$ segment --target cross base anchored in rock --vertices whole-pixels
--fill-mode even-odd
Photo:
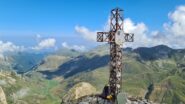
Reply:
[[[118,94],[119,92],[120,94],[122,83],[122,69],[123,65],[122,60],[122,51],[121,47],[123,44],[123,42],[133,42],[133,40],[134,34],[128,33],[124,33],[123,28],[123,19],[122,14],[123,10],[119,8],[116,8],[111,11],[110,26],[110,31],[108,32],[98,32],[97,35],[97,42],[108,42],[110,45],[110,73],[109,82],[110,90],[110,94],[108,94],[108,96],[112,96],[112,100],[115,102],[116,102],[116,98]]]

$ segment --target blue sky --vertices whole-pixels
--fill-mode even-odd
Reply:
[[[104,26],[108,19],[110,10],[116,7],[120,7],[120,8],[124,9],[124,18],[130,18],[134,23],[138,23],[143,22],[151,32],[156,30],[163,31],[163,24],[169,21],[168,13],[175,10],[179,6],[185,4],[185,0],[0,0],[0,40],[4,42],[9,41],[17,45],[32,46],[39,43],[35,41],[36,35],[40,35],[43,38],[55,38],[57,41],[57,45],[63,44],[61,42],[66,42],[72,45],[84,45],[91,47],[94,43],[86,40],[79,36],[75,30],[75,26],[83,26],[87,28],[92,31],[101,30]]]

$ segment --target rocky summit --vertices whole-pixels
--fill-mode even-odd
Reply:
[[[72,87],[66,95],[65,95],[63,99],[64,99],[64,102],[76,100],[84,96],[91,95],[96,93],[96,88],[94,87],[90,84],[85,82],[83,82],[76,84],[73,88]]]

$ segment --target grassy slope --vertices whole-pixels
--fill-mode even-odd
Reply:
[[[155,89],[151,96],[151,99],[156,102],[162,102],[170,104],[174,104],[176,102],[181,102],[185,103],[184,98],[185,100],[184,92],[181,92],[185,90],[184,84],[185,85],[184,81],[185,75],[182,68],[179,68],[178,64],[185,64],[184,52],[177,52],[171,51],[173,52],[168,55],[168,54],[163,55],[157,54],[152,55],[153,60],[150,57],[147,57],[146,60],[138,60],[138,54],[136,53],[131,53],[129,52],[124,54],[124,58],[123,60],[124,64],[123,77],[123,83],[122,87],[124,92],[126,92],[130,95],[132,95],[140,97],[144,97],[145,94],[147,90],[148,85],[152,82],[154,83],[155,87]],[[90,52],[86,53],[83,55],[84,59],[88,59],[88,62],[84,61],[83,58],[76,61],[78,62],[75,62],[74,60],[74,64],[70,64],[65,70],[69,70],[68,68],[75,66],[76,65],[81,67],[76,68],[81,71],[79,72],[81,73],[76,73],[68,77],[63,81],[62,80],[61,85],[59,85],[57,89],[61,89],[62,90],[57,90],[62,94],[58,94],[63,97],[67,91],[75,85],[80,82],[88,82],[97,88],[97,89],[100,94],[104,86],[108,81],[109,73],[109,69],[108,64],[106,61],[102,61],[101,57],[103,57],[108,54],[108,50],[101,47],[99,48],[101,49],[98,48]],[[164,90],[166,89],[163,83],[167,83],[168,82],[167,78],[170,78],[172,84],[176,86],[178,86],[178,90],[171,87],[168,91]],[[87,70],[93,66],[93,67],[102,63],[103,66],[95,67],[95,69]],[[97,55],[99,56],[101,60],[99,61],[95,61],[94,63],[94,57],[97,57]],[[157,48],[156,51],[158,50]],[[148,61],[147,58],[149,59]],[[166,94],[165,96],[163,95]]]
[[[127,92],[129,95],[133,95],[143,97],[147,90],[147,86],[154,81],[155,89],[151,96],[151,99],[156,102],[162,102],[170,104],[178,103],[182,102],[185,103],[185,79],[183,79],[185,75],[183,71],[183,67],[179,67],[178,64],[185,64],[184,54],[176,54],[170,58],[152,60],[148,60],[142,61],[136,58],[137,54],[125,54],[123,61],[125,66],[123,72],[123,91]],[[81,72],[68,77],[60,83],[54,80],[48,80],[38,77],[41,75],[34,74],[31,78],[24,80],[17,77],[14,77],[17,81],[15,85],[11,85],[3,87],[8,97],[8,102],[11,104],[11,96],[8,96],[9,95],[23,88],[30,88],[30,93],[22,99],[30,104],[34,103],[35,104],[60,104],[60,98],[64,96],[73,86],[80,82],[88,82],[97,88],[97,89],[100,94],[104,86],[108,82],[109,72],[109,68],[107,63],[101,62],[99,64],[103,63],[104,66],[99,67],[95,69],[89,70],[83,67],[83,66],[87,67],[96,66],[96,62],[95,62],[87,62],[91,64],[85,65],[83,60],[77,65],[82,65],[77,70],[84,69]],[[92,50],[92,52],[84,54],[85,57],[90,61],[92,61],[93,57],[99,55],[101,60],[103,56],[108,54],[108,51],[103,50],[103,52],[101,48],[97,54],[97,50]],[[71,64],[74,65],[76,64]],[[69,66],[72,67],[74,66]]]
[[[33,77],[28,78],[26,77],[23,78],[13,74],[11,74],[7,76],[0,76],[1,81],[2,80],[6,80],[7,82],[8,83],[2,86],[2,87],[6,95],[8,104],[15,104],[21,101],[22,102],[27,102],[29,104],[58,104],[60,103],[60,99],[59,96],[56,95],[55,89],[59,84],[59,82],[54,80],[48,80],[41,78],[36,75]],[[17,100],[13,99],[12,95],[14,94],[16,98],[17,97],[21,94],[18,94],[16,93],[22,89],[28,89],[28,90],[24,96],[20,98],[17,98]],[[10,78],[16,80],[15,83],[9,83]]]
[[[162,59],[150,61],[146,61],[140,62],[131,57],[127,57],[126,56],[127,60],[124,60],[125,65],[123,73],[123,91],[124,91],[131,95],[136,95],[139,97],[143,97],[147,90],[148,85],[152,82],[154,82],[155,86],[154,94],[151,95],[151,99],[152,99],[157,102],[164,102],[169,104],[173,104],[175,102],[181,102],[185,103],[184,99],[184,93],[180,92],[181,91],[185,90],[185,86],[184,79],[183,79],[174,73],[173,70],[177,71],[177,67],[176,62],[174,59]],[[108,66],[105,66],[89,72],[84,72],[73,76],[66,79],[64,83],[66,84],[62,85],[62,87],[66,89],[66,91],[71,87],[77,83],[83,81],[88,82],[95,86],[98,89],[99,93],[100,93],[105,84],[108,82],[109,70]],[[168,77],[172,80],[173,84],[174,85],[178,86],[178,90],[176,89],[170,89],[172,95],[166,96],[165,95],[163,101],[158,95],[162,95],[167,91],[163,90],[164,86],[161,85],[166,81]],[[162,89],[160,92],[156,89],[162,86]]]

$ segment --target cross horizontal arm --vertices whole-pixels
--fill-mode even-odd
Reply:
[[[133,42],[134,40],[134,34],[132,33],[124,33],[125,37],[124,35],[125,42]]]
[[[111,38],[112,34],[116,33],[114,32],[97,32],[97,42],[111,42]]]
[[[115,32],[97,32],[97,42],[115,42]],[[124,33],[124,41],[127,42],[133,42],[134,40],[134,34],[130,33]]]

